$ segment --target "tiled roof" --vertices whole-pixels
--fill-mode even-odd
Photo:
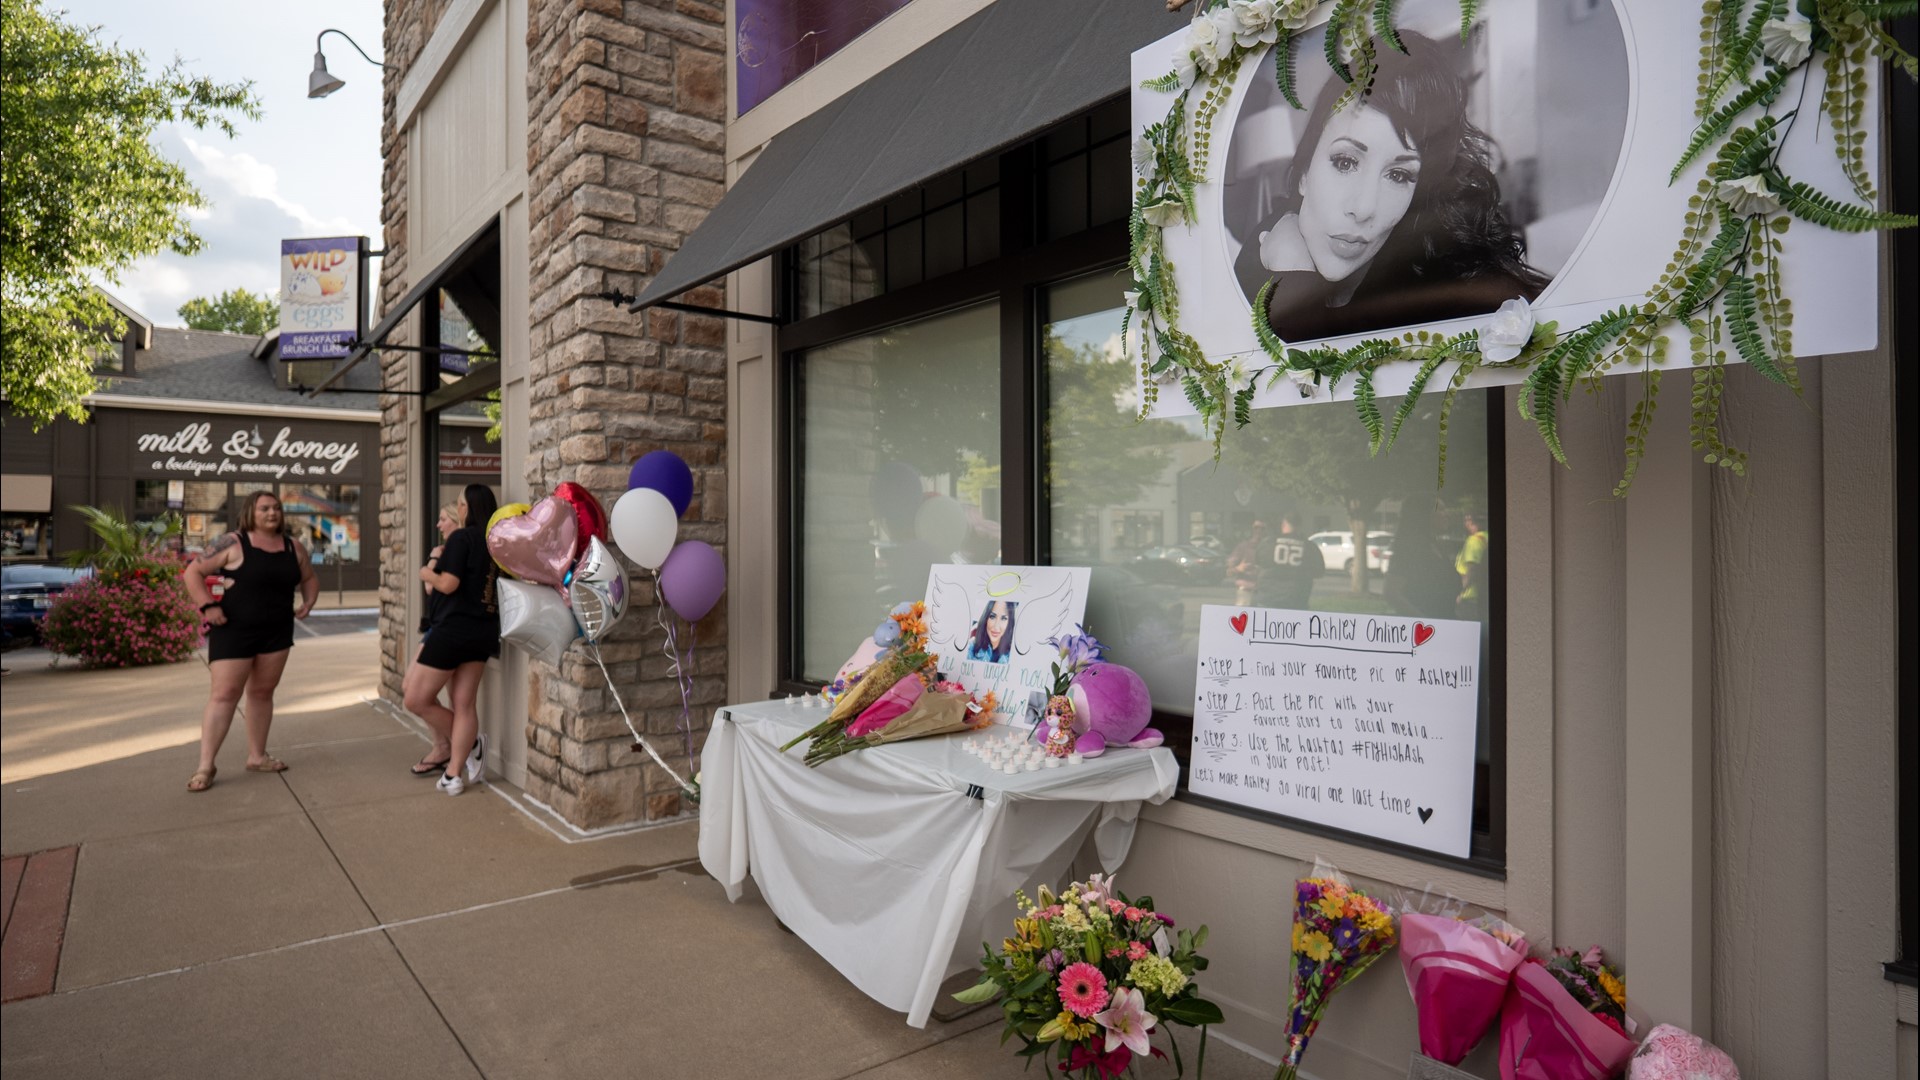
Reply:
[[[326,392],[310,397],[302,389],[282,389],[275,381],[274,354],[268,350],[266,359],[256,359],[253,352],[262,339],[251,335],[157,327],[152,330],[152,348],[136,352],[133,375],[103,377],[102,393],[150,398],[361,410],[378,409],[380,399],[374,394]],[[344,384],[357,389],[377,389],[378,367],[364,364],[349,372]]]

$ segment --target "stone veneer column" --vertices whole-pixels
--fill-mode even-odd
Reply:
[[[536,494],[569,479],[589,487],[609,508],[625,490],[630,462],[651,449],[672,449],[694,468],[695,495],[678,534],[725,550],[725,328],[721,322],[655,310],[639,317],[596,296],[603,290],[639,292],[723,195],[726,82],[723,6],[695,0],[530,0],[528,40],[531,357],[526,480]],[[536,662],[530,682],[527,791],[580,828],[667,818],[687,811],[667,775],[635,749],[598,667],[576,647],[556,669]],[[672,677],[650,574],[633,572],[633,605],[601,651],[628,710],[665,757],[681,766],[687,760],[679,692]],[[725,697],[725,601],[698,626],[693,650],[692,747],[699,750],[711,712]],[[693,302],[721,306],[724,292],[716,286],[693,295]]]

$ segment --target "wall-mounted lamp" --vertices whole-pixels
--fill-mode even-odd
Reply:
[[[374,65],[386,69],[387,65],[371,58],[346,32],[329,27],[317,35],[313,70],[310,75],[308,95],[310,99],[324,98],[344,86],[345,81],[329,73],[324,54],[320,47],[320,40],[328,33],[337,34],[346,39],[363,58]]]

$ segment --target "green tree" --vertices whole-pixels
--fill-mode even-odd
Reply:
[[[214,298],[197,297],[184,302],[177,311],[189,328],[260,336],[278,327],[280,304],[266,294],[257,295],[241,288],[227,291]]]
[[[98,41],[100,27],[79,28],[42,9],[39,0],[0,0],[0,216],[0,299],[6,310],[0,329],[0,386],[13,407],[37,426],[62,416],[83,420],[82,400],[97,387],[88,350],[100,347],[102,333],[117,338],[122,322],[90,283],[98,278],[113,282],[138,259],[166,250],[192,255],[204,242],[191,229],[187,211],[208,205],[180,166],[159,154],[150,138],[160,123],[183,122],[235,134],[232,115],[259,118],[259,106],[250,84],[221,84],[185,73],[177,60],[156,76],[147,72],[143,55]]]

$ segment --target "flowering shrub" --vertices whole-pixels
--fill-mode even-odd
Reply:
[[[128,567],[110,575],[100,575],[74,583],[55,598],[42,624],[44,644],[54,653],[75,658],[92,667],[123,667],[177,662],[190,656],[201,641],[201,618],[180,579],[177,568],[158,562]]]

